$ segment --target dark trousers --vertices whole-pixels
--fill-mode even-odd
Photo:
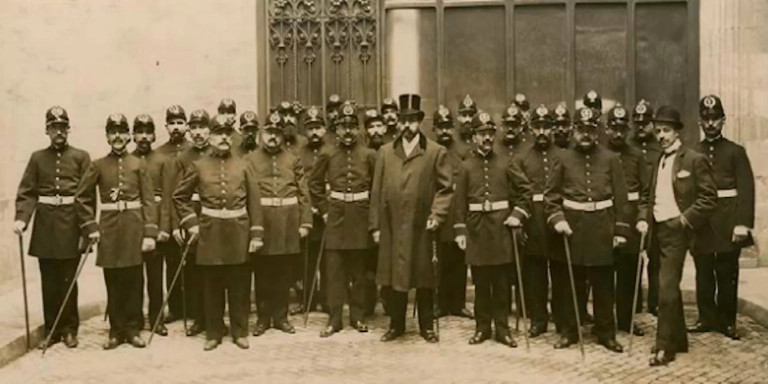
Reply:
[[[647,274],[648,280],[648,289],[647,306],[649,312],[658,310],[659,292],[660,249],[658,242],[652,239],[649,243],[647,248],[648,258]]]
[[[291,267],[299,255],[294,254],[288,255],[259,255],[252,258],[257,277],[256,282],[256,293],[258,300],[257,309],[258,321],[263,324],[280,324],[287,321],[289,297],[289,289],[293,279]]]
[[[614,310],[614,295],[615,291],[613,266],[591,266],[573,265],[574,281],[579,308],[585,307],[587,299],[586,283],[590,284],[593,297],[594,326],[592,332],[601,340],[615,339],[616,325]],[[577,338],[577,327],[569,278],[566,263],[559,263],[558,268],[565,268],[559,274],[564,272],[567,285],[567,297],[564,297],[563,316],[563,323],[561,334],[567,337]],[[584,319],[580,318],[583,324]]]
[[[434,311],[433,307],[434,301],[434,291],[430,288],[420,288],[416,290],[416,302],[418,313],[418,321],[420,331],[433,330]],[[405,332],[405,324],[407,308],[408,292],[404,292],[393,290],[388,294],[390,302],[390,328],[396,331]]]
[[[148,316],[150,327],[153,325],[160,312],[163,301],[163,257],[161,253],[157,252],[147,252],[142,255],[144,262],[145,277],[148,300]],[[140,329],[144,326],[143,316]]]
[[[688,249],[689,239],[688,229],[682,229],[675,218],[661,223],[656,223],[652,239],[659,245],[660,252],[659,257],[659,290],[658,313],[658,324],[656,340],[656,347],[662,350],[673,352],[684,352],[688,350],[688,342],[680,286],[686,253]]]
[[[190,251],[187,257],[187,260],[183,270],[185,281],[184,293],[186,302],[187,312],[187,316],[193,319],[200,326],[205,327],[205,312],[204,308],[205,300],[203,288],[204,284],[204,267],[196,264],[196,255]],[[181,280],[177,282],[181,287]]]
[[[230,333],[233,338],[246,337],[248,332],[248,317],[250,308],[250,267],[246,264],[232,265],[202,266],[204,279],[204,289],[206,328],[206,339],[211,340],[220,340],[223,336],[223,319],[225,307],[225,296],[228,305],[230,325]]]
[[[642,309],[642,291],[640,288],[642,281],[638,281],[636,286],[635,284],[638,267],[637,262],[640,255],[636,253],[620,252],[615,252],[616,292],[616,307],[617,329],[624,331],[629,331],[631,323],[633,319],[633,313],[639,312],[638,307]],[[632,310],[634,291],[638,291],[637,304],[635,311]],[[639,270],[642,271],[642,263]]]
[[[365,288],[365,258],[368,250],[325,250],[325,267],[327,302],[330,312],[329,325],[338,329],[342,328],[342,314],[345,297],[349,292],[350,324],[364,320]]]
[[[491,322],[493,321],[497,337],[509,336],[508,315],[509,317],[509,284],[508,280],[509,274],[510,264],[501,264],[503,265],[481,266],[472,266],[472,274],[475,287],[475,308],[476,331],[490,334],[491,330]]]
[[[143,318],[143,294],[144,278],[142,264],[137,266],[118,268],[107,268],[103,270],[107,291],[107,308],[110,325],[109,338],[127,339],[139,335]]]
[[[696,269],[696,292],[699,321],[709,326],[716,327],[726,327],[735,325],[737,309],[738,292],[739,262],[740,250],[734,251],[693,255]]]
[[[365,279],[364,284],[365,298],[365,302],[364,306],[366,315],[371,315],[374,313],[376,305],[378,301],[378,295],[379,293],[375,279],[376,275],[378,258],[378,247],[373,247],[366,250],[365,263]]]
[[[183,305],[182,301],[183,289],[181,282],[181,275],[177,281],[175,288],[171,289],[171,283],[181,260],[181,250],[178,244],[172,239],[166,241],[157,243],[157,251],[165,261],[166,266],[165,275],[166,289],[169,293],[168,302],[168,310],[169,314],[175,317],[181,317],[183,312]]]
[[[325,256],[321,261],[320,269],[316,270],[317,266],[317,262],[320,252],[321,240],[309,240],[304,243],[308,243],[307,256],[305,261],[303,254],[301,258],[303,281],[304,294],[306,298],[300,296],[299,301],[309,300],[312,287],[312,282],[317,271],[320,275],[315,284],[315,291],[312,298],[313,303],[308,304],[311,310],[315,310],[317,304],[325,304],[326,288],[327,283],[324,274],[326,261]]]
[[[530,318],[532,327],[547,328],[549,317],[547,308],[549,288],[549,261],[546,256],[530,254],[525,254],[523,264],[523,279],[525,294],[527,314]],[[557,296],[553,290],[553,316],[555,311],[555,299]]]
[[[465,308],[466,296],[467,274],[467,267],[465,263],[463,251],[457,245],[454,241],[440,241],[437,249],[440,262],[440,278],[438,294],[438,308],[442,314],[456,314],[461,312]]]
[[[80,261],[80,257],[68,259],[50,259],[38,258],[41,279],[44,323],[46,334],[50,333],[52,327],[70,284],[71,284]],[[78,287],[76,282],[58,323],[55,337],[66,334],[72,334],[77,335],[79,326],[78,299]]]

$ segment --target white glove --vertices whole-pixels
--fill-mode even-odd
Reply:
[[[94,231],[88,235],[89,240],[94,244],[99,242],[100,237],[100,233],[98,231]]]
[[[613,247],[616,248],[622,247],[625,243],[626,245],[626,238],[622,236],[614,236],[613,241]]]
[[[300,238],[304,238],[308,236],[310,231],[307,227],[301,227],[300,226],[299,231]]]
[[[375,244],[379,244],[380,240],[380,232],[381,231],[377,230],[372,233],[372,237]]]
[[[556,232],[563,235],[570,236],[573,232],[567,221],[563,220],[555,224],[554,228]]]
[[[25,222],[20,220],[16,220],[13,225],[13,231],[19,236],[21,236],[26,228],[26,224]]]
[[[732,242],[737,243],[744,241],[748,238],[749,232],[749,228],[745,226],[741,225],[738,225],[734,227],[732,238]]]
[[[324,223],[327,223],[328,215],[327,213],[326,213],[322,215],[322,220],[323,218]]]
[[[184,243],[184,239],[183,234],[181,229],[176,229],[172,231],[172,235],[175,241],[180,245],[181,245]]]
[[[509,216],[504,222],[503,224],[510,227],[521,227],[522,223],[520,219],[514,216]]]
[[[254,238],[250,240],[248,252],[250,253],[254,253],[256,252],[263,247],[263,242],[261,238]]]
[[[636,227],[635,227],[638,232],[642,234],[647,234],[648,232],[648,228],[649,228],[648,224],[645,220],[641,220],[636,223]]]
[[[142,245],[141,248],[142,252],[149,252],[154,251],[156,247],[156,243],[155,239],[149,237],[145,237],[142,241]]]
[[[426,225],[426,229],[430,231],[435,231],[438,227],[439,225],[437,221],[433,219],[428,219]]]
[[[187,231],[189,238],[190,243],[194,242],[198,239],[199,235],[199,227],[200,226],[197,225],[190,227]]]
[[[466,236],[464,235],[458,235],[455,237],[455,241],[458,247],[463,251],[466,249]]]
[[[167,232],[161,231],[158,234],[157,241],[160,242],[164,242],[169,240],[170,239],[170,235]]]

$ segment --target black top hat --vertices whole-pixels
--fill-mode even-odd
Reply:
[[[399,96],[399,104],[400,108],[397,115],[403,116],[418,115],[420,120],[424,118],[424,113],[421,109],[421,97],[417,94],[403,94]]]
[[[665,123],[673,125],[677,129],[681,129],[683,126],[680,113],[677,109],[671,106],[664,105],[657,110],[653,120],[654,123]]]

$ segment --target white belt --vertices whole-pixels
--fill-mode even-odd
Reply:
[[[225,209],[214,209],[205,207],[201,207],[201,214],[211,217],[223,219],[228,219],[237,218],[246,215],[247,211],[245,207],[238,209],[231,210]]]
[[[544,194],[534,194],[532,197],[532,201],[536,202],[540,202],[544,201]]]
[[[333,191],[330,192],[330,197],[333,199],[346,202],[353,202],[367,200],[369,199],[369,191],[365,191],[356,193],[348,193]]]
[[[639,200],[639,192],[629,192],[627,197],[628,201],[635,201]]]
[[[563,199],[563,206],[570,209],[574,210],[578,210],[590,212],[606,209],[613,206],[613,200],[606,200],[595,202],[578,202],[566,199]]]
[[[298,197],[283,198],[275,197],[273,198],[260,198],[260,202],[262,206],[275,207],[285,206],[298,205]]]
[[[101,211],[122,211],[130,209],[138,209],[142,207],[142,203],[139,201],[119,201],[112,203],[101,203]]]
[[[197,193],[193,193],[191,199],[193,201],[198,201],[199,203],[200,199],[200,195]]]
[[[162,197],[158,195],[155,195],[154,197],[154,201],[156,202],[160,202],[162,201]]]
[[[38,196],[38,202],[43,204],[55,206],[68,205],[74,204],[75,200],[74,196]]]
[[[509,208],[509,201],[498,201],[494,202],[486,201],[483,203],[469,203],[469,212],[486,212],[502,210]]]
[[[729,189],[725,190],[717,190],[717,194],[718,198],[728,198],[737,197],[738,193],[736,189]]]

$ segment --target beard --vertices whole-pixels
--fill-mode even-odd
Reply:
[[[579,140],[577,143],[577,147],[580,151],[584,152],[588,152],[592,150],[596,145],[595,140],[594,140],[590,138],[584,138],[586,139]]]
[[[471,123],[460,123],[458,128],[458,132],[461,138],[465,140],[469,139],[470,138],[472,134]]]
[[[368,138],[368,145],[370,148],[377,149],[381,147],[384,143],[384,139],[382,135],[380,134],[370,134]]]
[[[437,139],[438,143],[444,146],[451,144],[453,140],[453,136],[449,133],[444,133],[446,134],[441,134],[437,135]]]
[[[535,143],[536,147],[543,150],[549,148],[551,144],[552,140],[551,139],[548,135],[537,135],[535,139]]]

